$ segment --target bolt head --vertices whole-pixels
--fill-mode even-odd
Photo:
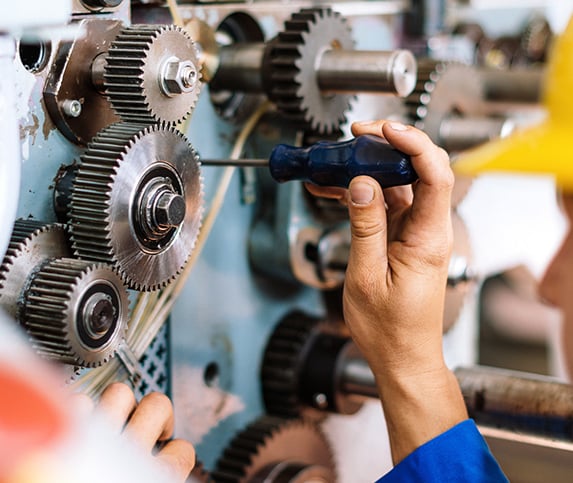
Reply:
[[[172,95],[190,92],[197,86],[199,74],[196,67],[193,62],[189,61],[170,60],[165,64],[162,81],[162,85],[167,94],[168,95]]]

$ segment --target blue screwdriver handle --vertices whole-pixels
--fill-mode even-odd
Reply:
[[[283,144],[277,145],[270,154],[269,165],[271,175],[276,181],[281,182],[296,180],[306,181],[321,186],[329,186],[348,187],[352,178],[361,175],[367,175],[377,180],[383,188],[410,184],[414,182],[418,177],[412,166],[410,156],[394,148],[383,139],[373,135],[366,134],[347,141],[340,142],[322,141],[305,148],[296,147]]]

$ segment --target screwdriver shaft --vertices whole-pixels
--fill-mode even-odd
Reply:
[[[268,167],[269,163],[268,159],[244,158],[239,159],[201,159],[201,164],[205,166],[225,166],[248,167]]]

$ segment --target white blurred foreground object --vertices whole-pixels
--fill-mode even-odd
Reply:
[[[27,341],[21,337],[13,323],[4,313],[0,311],[0,386],[2,390],[0,401],[0,483],[84,483],[124,483],[130,481],[141,483],[154,483],[169,482],[171,478],[158,467],[151,456],[112,430],[103,416],[93,413],[86,417],[75,413],[71,404],[71,395],[61,385],[61,380],[55,368],[40,359],[30,350]]]

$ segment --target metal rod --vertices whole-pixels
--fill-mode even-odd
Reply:
[[[210,84],[211,89],[220,90],[228,90],[236,92],[255,93],[263,93],[262,76],[262,69],[265,47],[265,43],[236,43],[231,45],[221,47],[219,53],[219,66]]]
[[[504,118],[476,117],[467,116],[463,117],[453,116],[443,120],[440,126],[439,135],[439,144],[449,151],[459,151],[473,147],[491,140],[505,137],[511,133],[515,128],[515,124],[512,120]]]
[[[540,102],[541,92],[541,88],[545,72],[545,68],[522,68],[509,70],[485,69],[480,70],[480,74],[484,87],[486,99],[491,101],[506,102],[529,103],[536,103]]]
[[[243,158],[239,159],[201,159],[200,161],[203,166],[226,166],[249,167],[268,167],[269,163],[267,159],[256,159]]]
[[[346,92],[351,93],[358,92],[389,93],[404,97],[410,94],[414,89],[417,78],[417,63],[412,53],[406,50],[384,51],[361,51],[332,49],[324,52],[320,58],[317,68],[317,79],[320,90],[330,92]]]
[[[478,424],[536,435],[548,436],[573,442],[573,386],[558,382],[549,377],[481,366],[466,368],[459,368],[454,371],[459,383],[469,414]],[[338,364],[337,386],[343,394],[377,398],[378,394],[374,376],[364,359],[356,356],[345,357],[349,352],[344,351]]]
[[[384,51],[361,51],[332,49],[323,52],[317,61],[316,78],[320,90],[327,92],[358,93],[362,92],[389,93],[405,97],[413,91],[417,77],[417,63],[412,53],[406,50]],[[221,47],[219,68],[210,84],[212,89],[251,93],[262,93],[264,89],[262,73],[266,45],[262,43],[237,43],[227,46]]]

